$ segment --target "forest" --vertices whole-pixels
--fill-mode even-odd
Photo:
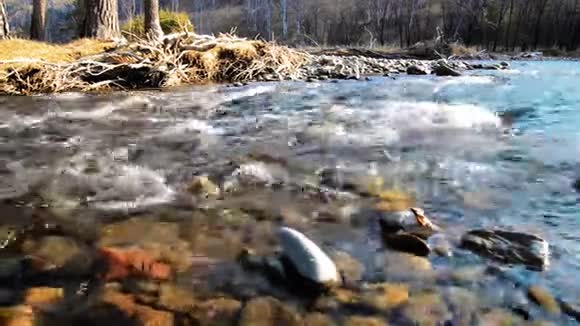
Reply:
[[[184,12],[188,14],[198,32],[206,34],[235,30],[238,35],[277,41],[286,44],[305,46],[328,46],[343,45],[367,47],[408,47],[417,42],[443,36],[449,41],[494,51],[508,51],[542,49],[576,50],[580,42],[580,0],[317,0],[160,0],[160,6],[166,10]],[[47,39],[54,42],[68,41],[79,36],[79,4],[84,0],[36,0],[32,1],[2,0],[4,4],[0,18],[0,29],[11,30],[15,36],[36,38],[32,28],[33,5],[43,6],[35,12],[46,11]],[[109,0],[116,5],[121,23],[143,13],[143,1],[131,0]]]

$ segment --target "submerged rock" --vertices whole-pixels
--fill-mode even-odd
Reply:
[[[426,240],[433,234],[441,230],[442,229],[430,221],[425,215],[423,210],[419,208],[411,207],[409,212],[403,212],[403,211],[391,213],[383,213],[379,218],[379,224],[383,235],[387,235],[399,232],[409,233]]]
[[[448,64],[444,63],[439,63],[434,67],[434,71],[437,76],[461,76],[460,72],[450,67]]]
[[[220,196],[221,189],[206,176],[196,176],[188,186],[187,191],[194,195],[198,195],[204,197],[216,197]]]
[[[438,294],[434,292],[422,292],[411,296],[407,304],[403,307],[402,312],[405,319],[412,325],[438,325],[442,324],[451,317],[447,306],[443,298]]]
[[[576,321],[580,322],[580,305],[567,302],[563,301],[560,301],[559,303],[562,311],[569,316],[575,319],[576,319]]]
[[[412,75],[428,75],[428,71],[423,67],[418,65],[410,65],[406,70],[407,74]]]
[[[310,313],[305,316],[304,321],[304,325],[315,326],[333,326],[337,324],[332,320],[332,318],[327,315],[320,313]]]
[[[383,239],[386,245],[392,249],[399,251],[413,254],[419,256],[428,256],[431,251],[430,247],[424,240],[417,236],[409,233],[397,233],[393,234],[384,234]]]
[[[530,299],[539,305],[545,310],[550,313],[555,314],[560,314],[561,310],[559,305],[555,298],[548,292],[548,290],[539,286],[530,286],[527,293]]]
[[[62,288],[39,287],[27,289],[24,295],[24,302],[29,305],[36,305],[51,304],[60,301],[64,298],[64,289]]]
[[[518,232],[499,230],[482,230],[471,230],[463,236],[461,240],[461,247],[472,251],[478,254],[506,264],[522,264],[531,269],[538,270],[545,270],[549,265],[549,247],[547,242],[543,239],[536,235]]]
[[[364,270],[364,266],[350,255],[347,253],[342,251],[338,251],[331,254],[332,259],[336,264],[345,281],[353,282],[360,281],[362,277]]]
[[[241,308],[241,303],[237,300],[225,298],[218,298],[216,299],[211,299],[198,304],[189,312],[189,316],[195,323],[195,325],[233,325],[235,322]]]
[[[301,233],[293,229],[286,227],[281,227],[278,232],[279,241],[282,248],[282,254],[301,276],[318,284],[328,284],[337,283],[341,280],[338,271],[333,261],[313,242]]]
[[[62,275],[84,275],[91,270],[94,256],[84,244],[79,243],[68,237],[56,236],[47,236],[41,238],[36,241],[28,241],[23,246],[23,252],[33,257],[42,262],[42,270],[54,270],[58,269],[58,273]]]
[[[295,310],[276,299],[271,297],[259,297],[249,301],[242,310],[239,325],[242,326],[258,325],[267,326],[279,326],[277,325],[297,326],[302,325],[302,318]]]
[[[347,326],[384,326],[388,324],[382,319],[376,317],[358,316],[350,316],[345,320],[344,325]]]
[[[361,300],[364,305],[372,308],[378,311],[382,311],[384,312],[400,306],[408,301],[409,295],[409,288],[406,284],[386,283],[378,283],[380,284],[375,284],[365,287],[362,295]]]

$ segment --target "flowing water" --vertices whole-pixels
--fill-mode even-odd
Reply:
[[[578,160],[580,152],[580,63],[556,62],[517,62],[507,71],[478,71],[458,78],[401,76],[372,78],[368,81],[253,83],[242,87],[208,86],[168,90],[94,95],[69,94],[45,96],[0,98],[0,199],[8,201],[34,191],[68,223],[85,223],[95,228],[133,216],[141,216],[162,210],[164,218],[190,225],[192,212],[203,209],[250,208],[263,214],[294,216],[293,224],[326,248],[346,251],[365,265],[367,279],[390,277],[375,273],[378,246],[373,240],[373,228],[350,223],[335,224],[316,221],[315,216],[322,211],[344,214],[351,207],[365,205],[364,200],[313,199],[291,190],[310,181],[318,169],[336,166],[361,180],[381,177],[386,187],[413,193],[418,203],[452,240],[471,228],[502,228],[539,234],[550,243],[550,269],[541,273],[513,267],[514,274],[525,282],[546,285],[556,296],[575,302],[580,299],[580,232],[579,195],[571,185],[580,175]],[[228,189],[248,181],[264,184],[217,201],[192,198],[183,190],[193,176],[205,174]],[[244,243],[225,240],[249,229],[229,229],[223,241],[193,249],[212,258],[229,260]],[[430,258],[436,270],[491,263],[461,250],[452,258]],[[508,283],[479,291],[497,298],[510,290]],[[0,223],[18,223],[9,205],[3,203]]]

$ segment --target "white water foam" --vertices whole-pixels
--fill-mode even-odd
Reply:
[[[77,120],[95,120],[108,118],[121,119],[127,119],[119,115],[115,115],[116,112],[122,110],[130,110],[136,108],[141,108],[152,105],[151,100],[143,96],[131,96],[119,102],[109,103],[103,105],[93,110],[83,111],[57,111],[53,113],[54,116],[62,118]]]
[[[437,85],[434,89],[433,93],[437,93],[446,88],[450,86],[459,85],[480,85],[493,84],[494,80],[492,76],[462,76],[456,77],[446,79],[443,81],[437,81]]]
[[[483,107],[469,104],[448,104],[429,102],[395,102],[385,102],[382,108],[349,108],[333,109],[326,111],[330,120],[338,124],[325,132],[308,132],[312,136],[324,137],[327,141],[342,137],[348,141],[369,144],[392,144],[400,140],[403,135],[418,134],[423,135],[443,130],[445,131],[462,130],[475,132],[490,129],[497,129],[501,127],[501,120],[497,115]],[[357,126],[353,121],[361,121]]]
[[[79,205],[82,201],[91,207],[103,210],[124,211],[135,211],[143,208],[168,202],[173,199],[174,191],[167,185],[164,177],[161,173],[139,166],[124,164],[113,157],[91,153],[82,153],[62,163],[57,170],[48,190],[51,197],[57,204],[64,203],[75,203]]]

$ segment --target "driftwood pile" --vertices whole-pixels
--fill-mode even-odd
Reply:
[[[295,79],[300,67],[311,62],[311,56],[305,53],[272,43],[236,37],[230,34],[221,34],[216,37],[185,32],[165,36],[160,42],[153,43],[143,40],[128,44],[120,44],[110,51],[82,58],[72,63],[50,63],[40,60],[20,60],[0,61],[0,94],[23,95],[69,91],[95,91],[111,89],[134,89],[167,87],[185,84],[198,84],[216,82],[229,82],[254,80],[261,76],[274,75],[284,79]]]

